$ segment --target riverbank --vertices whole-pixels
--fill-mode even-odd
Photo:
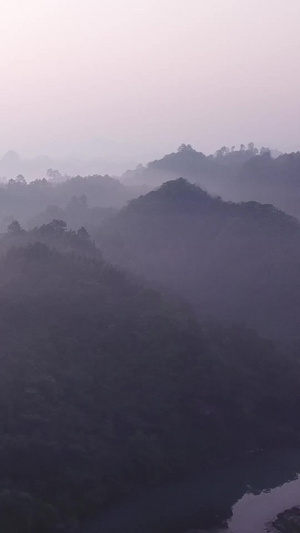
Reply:
[[[271,524],[268,530],[269,533],[300,533],[300,506],[295,506],[290,509],[288,509],[278,514],[275,520]]]
[[[87,528],[82,531],[86,533],[139,533],[164,533],[168,531],[175,533],[207,533],[229,531],[233,533],[264,533],[268,524],[271,526],[284,511],[298,506],[300,491],[300,450],[275,450],[271,452],[262,452],[245,456],[232,464],[213,469],[200,476],[181,483],[175,483],[141,492],[135,497],[122,502],[106,511]],[[291,533],[290,531],[280,530],[272,528],[268,533]]]

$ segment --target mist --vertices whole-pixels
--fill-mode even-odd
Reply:
[[[299,118],[299,64],[295,60],[300,40],[298,28],[300,5],[292,0],[283,3],[279,0],[250,1],[228,0],[190,0],[185,4],[178,0],[146,0],[142,3],[135,0],[90,1],[74,0],[71,5],[65,0],[14,0],[3,7],[0,25],[1,55],[1,115],[0,146],[3,153],[12,150],[31,158],[41,155],[58,158],[73,156],[111,158],[112,155],[138,163],[160,157],[186,141],[205,153],[211,153],[223,145],[237,145],[244,139],[286,151],[297,150],[297,125]]]

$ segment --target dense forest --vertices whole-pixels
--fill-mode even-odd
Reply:
[[[2,237],[0,248],[1,371],[0,528],[3,532],[28,532],[77,531],[82,523],[107,505],[143,485],[162,483],[257,448],[299,444],[300,428],[298,418],[300,367],[299,360],[292,355],[283,357],[270,342],[262,339],[254,332],[240,326],[226,328],[215,322],[200,323],[189,309],[178,301],[149,288],[105,262],[84,228],[77,231],[68,230],[62,220],[26,232],[16,221]]]
[[[22,175],[0,186],[1,226],[0,249],[1,408],[0,413],[0,531],[4,533],[45,533],[85,531],[88,523],[112,505],[146,487],[156,487],[226,463],[254,450],[291,447],[300,445],[299,404],[300,400],[299,319],[300,228],[296,209],[280,210],[273,197],[271,180],[286,184],[288,192],[294,187],[294,207],[297,202],[297,155],[273,157],[266,148],[258,154],[253,144],[238,150],[223,149],[209,158],[184,145],[175,153],[125,176],[123,182],[106,176],[69,177],[65,181],[37,180],[27,184]],[[259,194],[236,188],[236,203],[229,199],[232,184],[252,182]],[[206,190],[218,191],[219,184],[227,182],[225,199]],[[254,200],[260,193],[267,203]],[[264,173],[269,164],[273,176]]]
[[[161,287],[173,291],[191,303],[200,316],[215,315],[229,322],[243,322],[270,337],[298,337],[299,327],[300,291],[298,282],[300,271],[300,228],[298,220],[273,207],[255,202],[231,203],[210,195],[197,186],[182,179],[167,182],[159,189],[132,201],[116,215],[106,220],[97,234],[97,241],[108,259],[115,264],[125,268]]]

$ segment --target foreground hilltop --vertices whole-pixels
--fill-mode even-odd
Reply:
[[[182,178],[164,183],[160,188],[132,201],[104,225],[97,238],[108,260],[177,293],[191,303],[200,315],[214,314],[231,322],[241,321],[252,327],[258,328],[262,333],[272,336],[283,336],[297,335],[299,330],[300,290],[299,280],[300,268],[300,227],[297,220],[268,204],[261,204],[256,202],[232,203],[211,196],[200,188]]]
[[[270,343],[241,327],[225,329],[215,324],[200,324],[192,314],[174,300],[143,286],[104,261],[83,227],[77,232],[67,230],[63,221],[56,221],[27,233],[15,222],[0,241],[0,320],[1,342],[0,374],[1,378],[0,441],[0,531],[23,533],[51,533],[55,531],[77,531],[81,523],[124,495],[150,484],[159,484],[252,449],[270,446],[290,446],[299,442],[300,432],[298,417],[300,369],[298,360],[278,355]]]

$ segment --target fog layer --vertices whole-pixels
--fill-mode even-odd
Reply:
[[[0,146],[2,153],[12,149],[27,157],[45,154],[56,157],[73,155],[119,157],[143,162],[160,156],[186,140],[206,153],[212,152],[222,144],[235,145],[242,139],[251,139],[259,145],[266,144],[288,151],[296,150],[299,101],[300,66],[296,59],[300,39],[298,24],[300,12],[300,4],[292,0],[283,3],[279,0],[225,0],[190,0],[185,3],[178,0],[132,0],[90,1],[73,0],[72,4],[66,0],[14,0],[3,5],[0,22],[1,70],[0,107],[1,113]]]

